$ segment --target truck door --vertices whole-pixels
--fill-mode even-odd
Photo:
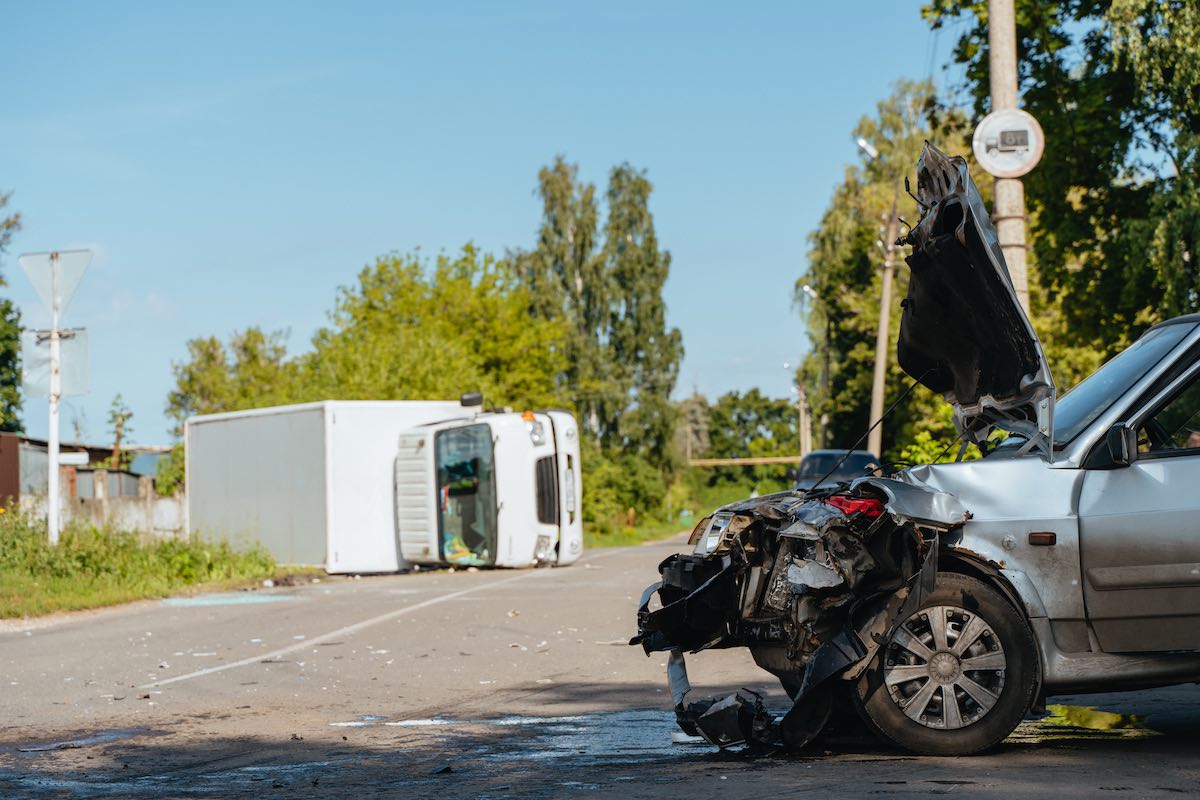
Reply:
[[[1128,466],[1087,471],[1079,502],[1081,556],[1086,610],[1102,649],[1107,652],[1139,652],[1200,648],[1200,365],[1196,365],[1138,410],[1124,424],[1138,432],[1137,456]]]
[[[440,557],[443,562],[461,565],[491,565],[497,561],[497,499],[494,450],[491,429],[486,423],[446,428],[435,433],[435,459]]]

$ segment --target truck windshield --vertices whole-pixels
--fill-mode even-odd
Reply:
[[[1056,403],[1054,414],[1055,447],[1065,446],[1111,407],[1114,402],[1126,393],[1176,346],[1195,326],[1185,324],[1171,324],[1147,333],[1061,397]]]
[[[488,565],[495,563],[497,535],[497,511],[493,443],[490,428],[484,423],[437,432],[435,440],[441,557],[447,563],[466,565]]]

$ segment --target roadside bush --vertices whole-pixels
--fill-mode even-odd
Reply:
[[[584,478],[583,516],[585,527],[601,533],[609,533],[626,526],[628,510],[633,509],[635,522],[661,518],[667,493],[667,484],[660,470],[641,458],[631,455],[609,455],[585,445],[583,466]]]
[[[588,547],[626,545],[662,538],[690,529],[703,517],[720,506],[755,495],[767,494],[788,488],[789,483],[765,479],[710,483],[711,470],[699,468],[682,469],[668,484],[657,470],[633,457],[605,458],[601,456],[585,462],[585,491],[584,509],[585,543]],[[635,508],[635,524],[631,529],[627,524],[626,510],[631,507]]]
[[[184,489],[185,473],[185,458],[184,443],[180,441],[174,445],[170,451],[158,461],[156,469],[155,486],[157,494],[165,497],[174,495]]]
[[[160,597],[189,586],[217,581],[260,579],[274,574],[276,566],[271,556],[260,548],[238,552],[225,542],[209,543],[196,540],[154,539],[132,532],[72,523],[64,530],[56,547],[49,546],[46,523],[26,513],[7,511],[0,513],[0,618],[43,613],[54,610],[86,608],[151,597]]]

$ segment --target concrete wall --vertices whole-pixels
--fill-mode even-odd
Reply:
[[[64,498],[66,515],[98,526],[109,525],[120,529],[141,531],[165,538],[185,536],[184,525],[184,496],[159,497],[154,490],[152,478],[145,476],[138,480],[138,496],[109,497],[103,489],[109,485],[104,470],[95,470],[97,496],[86,498]]]

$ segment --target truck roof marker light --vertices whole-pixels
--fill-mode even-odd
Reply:
[[[522,414],[522,419],[526,422],[535,422],[535,417],[533,410],[525,410]]]

